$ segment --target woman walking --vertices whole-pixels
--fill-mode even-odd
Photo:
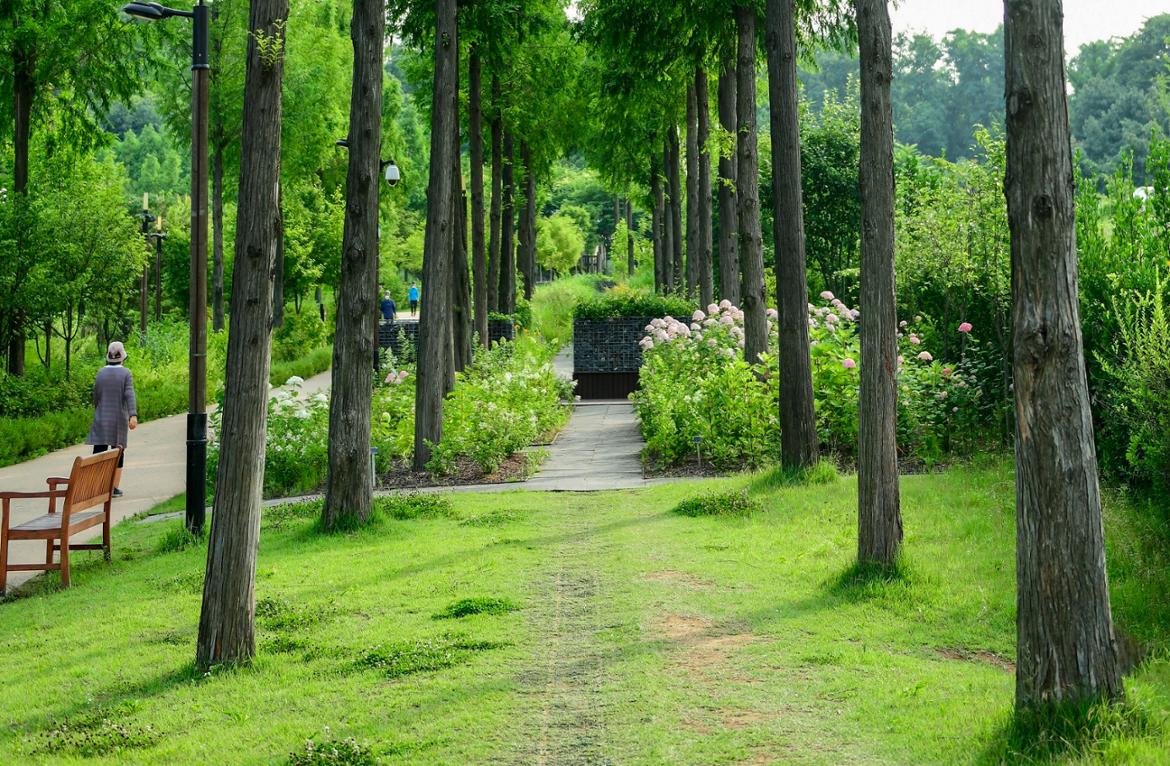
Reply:
[[[131,372],[122,365],[127,357],[123,344],[117,341],[109,343],[106,366],[97,373],[93,389],[94,417],[86,444],[93,445],[95,454],[117,447],[122,449],[114,476],[114,496],[119,498],[123,494],[119,487],[129,430],[134,430],[137,426],[136,400]]]

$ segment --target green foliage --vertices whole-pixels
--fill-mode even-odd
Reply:
[[[747,516],[763,511],[763,507],[759,501],[750,497],[746,490],[741,490],[718,492],[712,492],[686,499],[673,508],[672,512],[680,515],[692,517],[705,516]]]
[[[554,345],[559,346],[569,341],[572,335],[572,320],[576,306],[597,296],[599,287],[599,278],[595,275],[582,274],[562,278],[536,287],[531,306],[533,331]]]
[[[632,317],[687,317],[694,311],[695,305],[690,300],[675,296],[661,296],[630,290],[613,289],[609,291],[603,296],[577,303],[572,316],[579,319],[608,319]]]
[[[471,615],[481,614],[498,615],[517,610],[519,607],[509,599],[494,597],[473,597],[461,599],[450,604],[440,612],[433,615],[433,619],[456,619]]]
[[[564,212],[552,216],[539,219],[537,227],[537,262],[544,268],[560,274],[566,273],[577,264],[585,250],[585,240],[578,222]]]
[[[402,495],[395,495],[376,498],[374,502],[374,512],[382,516],[398,520],[410,520],[422,518],[446,518],[452,516],[452,509],[449,500],[441,495],[420,493],[409,493]]]
[[[282,362],[288,362],[302,358],[325,346],[330,328],[327,323],[321,321],[319,314],[315,311],[305,311],[285,314],[284,324],[274,332],[272,351],[272,360],[275,365]]]
[[[311,739],[307,740],[303,748],[290,754],[287,762],[288,766],[375,766],[380,762],[370,748],[352,738],[334,739],[318,743]]]
[[[125,705],[112,710],[100,708],[73,718],[57,722],[45,732],[37,750],[42,753],[56,755],[70,755],[85,758],[113,756],[130,751],[153,747],[162,736],[152,725],[139,723],[131,718],[131,710]]]

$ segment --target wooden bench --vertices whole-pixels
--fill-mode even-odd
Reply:
[[[69,552],[73,550],[103,550],[107,562],[110,556],[111,503],[116,466],[122,450],[114,449],[95,455],[75,458],[69,478],[53,477],[47,478],[48,490],[39,492],[0,492],[2,519],[0,523],[0,596],[6,592],[7,574],[12,571],[59,570],[62,587],[70,587]],[[10,540],[46,540],[46,554],[44,563],[28,564],[8,564],[8,552]],[[10,528],[10,505],[12,500],[48,498],[48,513]],[[99,524],[103,525],[103,540],[101,544],[70,544],[69,537]],[[60,551],[59,563],[53,563],[54,551]],[[56,512],[58,499],[62,500],[60,513]]]

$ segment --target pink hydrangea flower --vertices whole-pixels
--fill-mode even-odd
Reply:
[[[719,312],[719,306],[713,303],[706,306],[706,314],[715,314]]]
[[[826,324],[831,325],[835,324],[838,320],[837,314],[830,314],[825,315],[824,320]]]
[[[841,363],[845,369],[854,369],[857,365],[855,361],[851,358],[844,358]]]
[[[727,309],[732,307],[731,303],[728,299],[724,299],[719,302],[718,307],[721,309]]]
[[[925,362],[929,362],[933,361],[932,355],[927,351],[921,351],[917,356],[918,360]]]
[[[711,338],[706,341],[708,346],[712,348],[715,348],[717,344],[715,339]]]
[[[952,368],[948,367],[944,367],[940,373],[945,377],[950,376],[953,372]]]
[[[692,316],[692,322],[700,322],[706,318],[704,312],[696,309]]]
[[[915,334],[911,334],[908,339],[911,344],[916,345],[920,345],[921,341],[919,337]]]
[[[723,315],[719,320],[721,324],[732,325],[734,322],[733,318],[729,315]]]
[[[819,296],[822,300],[829,301],[834,300],[834,296],[831,291],[825,290],[820,293]]]
[[[972,324],[968,322],[962,322],[958,328],[958,332],[966,334],[966,333],[970,333],[973,328]]]
[[[898,326],[901,328],[906,328],[908,324],[909,323],[905,320],[901,320],[903,321],[900,321]]]

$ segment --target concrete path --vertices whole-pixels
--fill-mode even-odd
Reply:
[[[113,501],[113,518],[115,522],[156,505],[185,491],[186,433],[186,413],[143,423],[130,434],[121,486],[124,496]],[[79,445],[57,451],[23,463],[0,468],[0,490],[19,491],[40,491],[46,489],[45,479],[50,476],[67,476],[76,457],[93,453],[91,447]],[[10,545],[10,561],[14,563],[32,563],[44,560],[44,544],[39,541],[18,541]],[[13,527],[47,512],[47,500],[32,501],[14,501],[10,523]],[[331,381],[328,371],[306,381],[302,389],[308,393],[328,388]],[[14,572],[9,574],[8,587],[15,587],[38,572]],[[102,528],[94,527],[73,540],[84,540],[100,534]]]
[[[640,453],[644,445],[631,404],[626,400],[578,401],[568,425],[549,449],[549,456],[536,475],[523,485],[525,489],[560,491],[591,491],[645,487],[652,483],[643,477]]]

